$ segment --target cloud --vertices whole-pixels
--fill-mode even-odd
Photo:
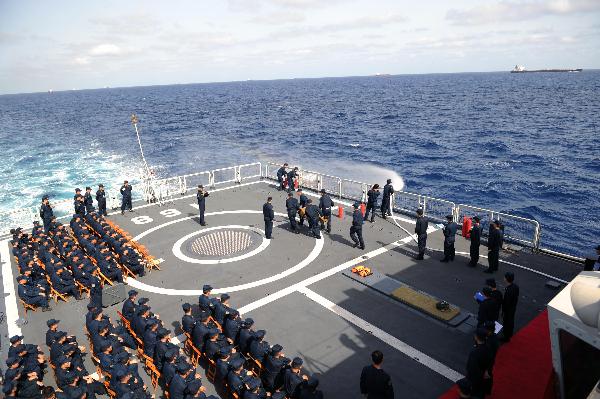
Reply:
[[[449,9],[446,14],[446,19],[452,23],[458,25],[479,25],[489,23],[507,21],[520,21],[538,18],[553,15],[565,15],[578,13],[600,11],[600,1],[596,0],[554,0],[514,1],[506,0],[495,3],[480,5],[467,9]]]
[[[302,22],[306,20],[306,16],[298,12],[291,12],[279,11],[267,14],[261,15],[256,16],[249,20],[249,22],[262,24],[267,25],[274,25],[292,23],[298,23]]]
[[[316,34],[324,34],[355,30],[378,28],[388,25],[399,24],[407,21],[408,20],[405,16],[398,14],[393,14],[386,16],[367,16],[345,21],[321,25],[311,26],[303,26],[279,32],[274,32],[273,37],[293,37],[301,35]]]
[[[89,55],[97,57],[112,56],[117,56],[123,54],[123,50],[117,45],[108,43],[103,43],[105,44],[100,44],[93,47],[89,50]]]
[[[104,17],[97,16],[89,19],[90,24],[97,26],[103,29],[107,32],[112,33],[130,36],[134,36],[151,34],[157,32],[160,28],[160,20],[150,14],[144,13],[136,14],[121,15],[113,17],[104,16]]]

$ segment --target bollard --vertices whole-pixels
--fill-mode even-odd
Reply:
[[[344,209],[341,205],[339,206],[338,207],[338,218],[342,219],[344,215]]]
[[[366,212],[366,204],[362,202],[360,204],[360,209],[363,217],[365,216]]]

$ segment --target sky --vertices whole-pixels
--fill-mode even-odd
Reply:
[[[528,68],[558,68],[563,67],[600,68],[600,0],[285,0],[162,0],[44,1],[0,0],[0,94],[109,87],[265,79],[371,75],[379,73],[400,74],[493,71],[507,71],[520,64]]]

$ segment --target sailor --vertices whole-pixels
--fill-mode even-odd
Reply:
[[[288,192],[288,197],[286,201],[286,207],[288,216],[290,223],[290,229],[297,234],[300,234],[297,227],[296,216],[299,209],[299,205],[298,200],[294,197],[292,192]]]
[[[373,223],[375,216],[375,209],[378,197],[379,197],[380,193],[378,184],[374,184],[371,189],[367,193],[367,198],[366,211],[364,217],[365,222],[369,218],[369,213],[371,213],[371,217],[370,222]]]
[[[131,248],[127,246],[123,251],[121,258],[122,261],[125,266],[134,273],[138,274],[140,276],[145,276],[145,271],[144,266],[141,262],[141,259],[137,253]]]
[[[54,215],[53,212],[51,205],[49,203],[49,199],[47,195],[42,198],[42,204],[40,208],[40,216],[42,219],[44,227],[44,231],[47,235],[48,234],[50,227],[51,222]]]
[[[271,203],[272,201],[272,197],[268,197],[266,202],[263,206],[263,214],[265,225],[265,237],[268,239],[272,239],[272,230],[273,226],[274,214],[273,208]]]
[[[86,213],[90,213],[94,211],[92,195],[91,194],[91,187],[86,187],[86,190],[84,196],[84,204],[86,209]]]
[[[200,218],[199,221],[201,226],[206,226],[204,215],[205,213],[205,203],[206,199],[209,195],[208,191],[204,191],[204,189],[203,185],[198,185],[196,197],[197,197]]]
[[[51,278],[52,287],[61,294],[68,295],[72,295],[77,301],[82,299],[77,288],[74,280],[71,274],[63,268],[57,268]]]
[[[513,334],[514,328],[514,321],[519,295],[519,286],[514,283],[514,272],[506,272],[504,278],[506,285],[502,304],[503,328],[502,340],[505,342],[509,342]]]
[[[217,383],[223,383],[227,377],[229,370],[230,366],[231,352],[228,347],[220,349],[219,353],[219,357],[216,362],[216,379],[215,377]]]
[[[165,360],[161,372],[166,388],[168,389],[172,379],[176,373],[176,365],[177,365],[175,361],[177,357],[177,351],[174,349],[169,349],[165,354]]]
[[[154,358],[155,350],[157,342],[157,338],[158,322],[154,319],[148,319],[147,326],[146,324],[146,329],[143,335],[143,343],[144,353],[149,357],[153,359]]]
[[[237,340],[240,331],[241,325],[241,321],[238,310],[231,309],[225,320],[223,327],[223,332],[226,338],[227,338],[233,342]]]
[[[183,331],[189,334],[191,334],[193,330],[195,322],[194,316],[193,318],[192,313],[192,308],[190,304],[185,302],[182,306],[183,312],[184,310],[184,315],[182,318],[181,327]]]
[[[277,390],[282,384],[281,377],[285,366],[289,365],[290,359],[285,357],[284,353],[282,352],[283,348],[281,345],[275,344],[271,349],[270,353],[266,357],[263,366],[263,371],[261,377],[264,387],[269,391]]]
[[[479,306],[477,318],[478,322],[476,326],[481,327],[485,324],[484,323],[489,321],[494,322],[496,317],[497,309],[497,304],[496,300],[492,298],[492,289],[486,285],[481,291],[484,297],[483,301],[479,303]]]
[[[201,310],[198,320],[194,326],[191,335],[193,345],[202,352],[204,352],[204,348],[205,342],[210,331],[210,326],[208,325],[209,319],[209,313]]]
[[[288,187],[287,189],[289,193],[290,192],[295,190],[295,179],[299,177],[299,171],[298,167],[294,167],[294,169],[287,173]]]
[[[78,196],[82,195],[81,194],[81,190],[80,188],[76,188],[75,191],[74,200],[76,200]]]
[[[241,323],[241,327],[239,333],[238,339],[236,343],[239,348],[241,353],[244,354],[248,353],[250,344],[254,334],[252,328],[254,324],[254,320],[251,318],[247,318]]]
[[[216,304],[219,301],[215,298],[211,297],[212,286],[205,284],[202,289],[203,293],[199,297],[199,307],[201,311],[205,311],[212,315],[214,311]]]
[[[296,357],[292,360],[290,368],[285,370],[283,380],[283,389],[286,393],[288,398],[298,398],[301,389],[304,381],[308,380],[308,376],[301,374],[303,361],[300,357]]]
[[[486,386],[485,379],[489,377],[488,372],[491,362],[489,348],[484,344],[487,336],[487,330],[481,327],[476,329],[476,332],[474,336],[475,344],[470,353],[467,362],[467,374],[466,376],[472,384],[472,397],[477,398],[482,398],[485,396]]]
[[[277,174],[277,179],[279,184],[279,188],[278,188],[280,191],[285,189],[285,186],[284,181],[286,181],[287,174],[286,171],[287,166],[288,168],[288,163],[285,163],[278,169]]]
[[[368,399],[394,399],[394,394],[391,379],[389,375],[382,369],[383,357],[383,353],[377,349],[371,354],[372,364],[363,368],[360,379],[360,392]]]
[[[125,210],[128,209],[131,213],[132,211],[132,186],[127,182],[129,181],[125,180],[120,190],[122,197],[121,214],[123,215]]]
[[[299,225],[302,226],[304,222],[305,214],[306,207],[308,203],[308,198],[303,192],[301,188],[299,188],[297,192],[298,192],[299,200]]]
[[[98,256],[98,265],[102,274],[108,278],[108,279],[115,280],[120,283],[123,283],[123,274],[121,270],[116,263],[114,259],[110,253],[106,253],[105,256]]]
[[[227,376],[227,384],[231,391],[239,396],[245,388],[245,383],[250,379],[251,373],[243,368],[244,362],[241,358],[237,358],[230,361],[231,366],[230,371]]]
[[[481,232],[480,219],[477,215],[472,218],[473,223],[472,228],[470,232],[470,258],[469,267],[476,267],[479,259],[479,250],[481,238]]]
[[[485,284],[492,290],[490,296],[495,302],[496,306],[495,312],[495,316],[494,320],[498,321],[503,301],[503,296],[502,294],[497,288],[496,282],[494,278],[488,278],[490,279],[486,279]]]
[[[222,293],[220,297],[220,301],[216,303],[215,308],[214,315],[214,319],[222,326],[224,323],[225,317],[229,314],[230,310],[229,303],[230,295],[226,293]]]
[[[483,272],[487,273],[495,273],[498,269],[499,257],[499,253],[502,246],[502,241],[503,239],[499,221],[494,221],[490,226],[490,230],[488,240],[488,261],[489,265],[488,269]]]
[[[163,369],[164,364],[167,358],[167,352],[172,349],[174,349],[177,347],[171,342],[171,331],[164,328],[159,328],[157,332],[157,336],[158,340],[155,351],[155,355],[154,360],[155,364],[159,370],[159,371]]]
[[[136,300],[138,292],[134,290],[130,290],[128,293],[128,299],[123,303],[122,310],[122,314],[129,322],[133,322],[132,321],[136,312]]]
[[[75,214],[83,216],[85,215],[85,208],[84,197],[80,194],[79,194],[75,196],[74,202],[74,206]]]
[[[297,399],[323,399],[323,395],[322,391],[318,390],[319,381],[317,377],[311,376],[302,387],[299,395]]]
[[[324,229],[325,225],[322,218],[327,218],[327,230],[326,228],[327,233],[331,233],[332,208],[334,204],[329,195],[327,194],[325,189],[321,189],[321,195],[319,203],[319,208],[321,212],[321,229]]]
[[[359,209],[360,205],[357,201],[353,204],[354,210],[352,224],[350,230],[350,236],[354,244],[354,248],[359,247],[360,245],[360,249],[363,250],[365,249],[365,245],[363,240],[362,231],[362,226],[364,222],[361,210]]]
[[[483,325],[487,332],[487,336],[485,342],[489,352],[490,358],[490,364],[487,373],[489,376],[489,378],[485,380],[486,395],[491,395],[492,391],[493,379],[493,369],[495,362],[496,356],[500,346],[500,342],[497,335],[495,333],[495,322],[487,322]]]
[[[450,261],[454,261],[455,255],[455,241],[456,233],[458,228],[457,224],[453,220],[453,215],[447,215],[446,218],[447,221],[443,229],[444,239],[444,258],[440,261],[446,263]]]
[[[46,312],[52,310],[49,306],[47,297],[42,291],[42,289],[34,286],[30,283],[30,279],[26,276],[19,276],[18,279],[19,286],[18,287],[18,292],[19,298],[29,305],[38,306],[42,306],[42,311]]]
[[[266,334],[266,330],[257,330],[254,334],[252,341],[250,342],[249,349],[250,356],[255,359],[258,360],[262,363],[265,357],[268,352],[270,347],[268,342],[263,340]]]
[[[415,258],[418,260],[423,260],[426,247],[427,238],[428,220],[423,214],[423,209],[419,207],[416,211],[417,218],[416,219],[415,232],[417,236],[418,246],[418,256]]]
[[[392,185],[392,180],[387,178],[387,182],[384,187],[382,200],[381,209],[382,216],[385,220],[387,217],[392,215],[391,210],[391,195],[394,194],[394,189]]]
[[[308,220],[309,228],[312,235],[318,239],[321,239],[320,231],[319,226],[319,219],[321,215],[318,207],[312,203],[312,199],[308,199],[307,202],[305,214]]]
[[[98,187],[99,187],[96,193],[96,200],[98,204],[98,214],[102,216],[107,216],[106,205],[106,192],[105,192],[103,184],[99,184]]]

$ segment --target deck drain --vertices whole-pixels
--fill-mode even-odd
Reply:
[[[221,256],[234,254],[242,251],[251,246],[253,241],[251,235],[244,231],[224,230],[203,235],[197,238],[192,242],[190,247],[193,252],[199,255],[206,256]]]

